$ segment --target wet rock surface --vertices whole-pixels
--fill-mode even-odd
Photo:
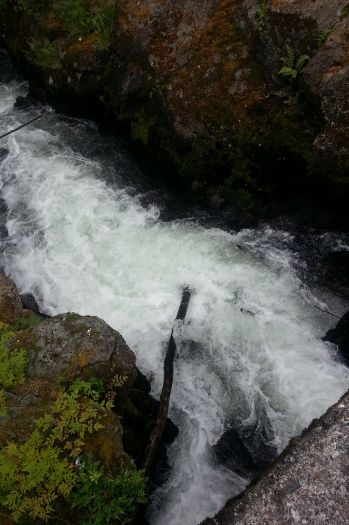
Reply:
[[[239,496],[229,501],[215,517],[206,519],[201,525],[278,525],[309,524],[326,525],[331,524],[346,525],[349,520],[348,490],[349,460],[348,452],[349,442],[348,424],[349,420],[349,392],[347,392],[338,403],[331,407],[325,415],[314,421],[308,429],[304,431],[301,437],[293,439],[287,449],[262,477],[252,484]]]
[[[217,443],[214,445],[213,449],[217,460],[232,471],[251,476],[255,476],[259,470],[257,465],[255,465],[251,454],[237,433],[233,428],[224,433]]]
[[[17,288],[15,284],[11,279],[7,278],[4,274],[0,272],[0,322],[7,323],[11,324],[23,315],[23,310],[21,301],[18,292]]]
[[[318,273],[323,282],[330,286],[337,293],[346,298],[349,298],[349,251],[336,251],[334,252],[330,252],[321,260],[317,270]]]
[[[111,38],[107,48],[102,48],[94,33],[79,38],[69,35],[51,5],[37,15],[35,23],[21,11],[9,8],[1,16],[4,26],[4,42],[11,53],[52,97],[74,107],[95,108],[98,115],[108,112],[117,128],[130,138],[146,164],[151,158],[151,169],[172,178],[216,209],[226,205],[243,210],[247,215],[273,207],[275,213],[287,202],[291,209],[304,202],[334,210],[345,221],[344,205],[348,191],[348,55],[348,10],[345,1],[325,2],[321,0],[307,1],[209,0],[205,2],[194,0],[151,0],[141,3],[136,0],[119,0]],[[52,66],[35,62],[28,44],[31,38],[38,42],[49,42],[59,58]],[[288,47],[292,49],[294,66],[303,54],[311,59],[291,80],[281,78],[279,72]]]
[[[337,345],[339,353],[347,365],[349,367],[349,312],[343,315],[343,316],[334,329],[329,330],[323,340],[328,341]]]

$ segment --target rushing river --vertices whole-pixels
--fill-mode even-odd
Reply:
[[[322,414],[349,386],[349,370],[336,359],[336,351],[320,339],[332,321],[313,308],[320,301],[299,277],[299,259],[290,248],[291,234],[266,228],[229,233],[217,228],[199,225],[195,220],[162,220],[161,209],[155,204],[144,205],[144,195],[135,181],[138,172],[115,139],[103,138],[91,122],[61,117],[51,110],[41,120],[0,142],[2,229],[2,265],[17,284],[21,292],[34,294],[42,310],[50,314],[68,311],[99,316],[120,331],[137,356],[138,365],[152,381],[153,394],[158,397],[161,387],[164,352],[180,299],[182,286],[188,285],[194,290],[185,325],[178,337],[181,341],[176,361],[171,416],[181,431],[169,451],[171,474],[166,483],[155,492],[149,510],[151,525],[195,525],[203,518],[216,512],[228,498],[237,493],[246,485],[247,480],[216,463],[211,448],[230,424],[240,429],[255,429],[255,442],[273,446],[279,451],[314,418]],[[35,116],[40,108],[14,109],[15,98],[26,94],[28,85],[13,76],[6,78],[0,86],[0,134]],[[254,312],[254,317],[240,309]]]

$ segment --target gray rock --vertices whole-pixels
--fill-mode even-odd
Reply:
[[[22,303],[16,286],[14,282],[2,273],[0,273],[0,321],[2,322],[11,324],[21,317],[23,313]]]
[[[268,471],[264,475],[251,485],[239,496],[229,501],[215,517],[206,519],[201,525],[291,525],[295,524],[314,525],[345,525],[349,523],[348,485],[349,477],[349,426],[349,391],[322,417],[314,421],[301,437],[294,439],[286,450]]]
[[[68,380],[72,380],[77,377],[99,377],[105,381],[107,381],[116,375],[127,376],[127,383],[132,385],[136,376],[136,359],[134,354],[129,348],[121,335],[99,318],[68,313],[59,315],[42,322],[31,330],[28,339],[28,366],[27,373],[29,378],[44,379],[55,379],[61,376]]]

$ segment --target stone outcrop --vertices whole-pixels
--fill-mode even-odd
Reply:
[[[324,339],[325,340],[337,345],[339,352],[347,366],[349,366],[349,312],[346,312],[337,324],[335,328],[328,331]]]
[[[0,15],[4,29],[4,42],[11,53],[44,87],[55,99],[84,107],[98,107],[98,113],[111,112],[117,127],[129,136],[142,156],[152,160],[152,169],[173,177],[215,207],[228,203],[246,212],[259,204],[271,206],[270,200],[278,202],[287,199],[301,200],[310,195],[312,200],[337,211],[348,196],[348,55],[348,10],[345,1],[302,0],[182,0],[174,2],[170,0],[118,0],[113,30],[107,46],[102,46],[95,33],[83,35],[69,33],[50,2],[42,4],[34,20],[30,13],[16,8],[16,1],[9,3]],[[288,46],[292,50],[295,65],[301,55],[310,55],[309,63],[290,81],[280,78],[279,71]],[[41,44],[46,53],[39,53]]]
[[[286,0],[273,0],[263,3],[257,0],[245,0],[244,4],[247,10],[248,20],[258,34],[256,46],[262,55],[261,59],[272,78],[276,81],[280,65],[280,60],[285,51],[285,44],[289,45],[298,56],[305,53],[309,54],[310,59],[301,75],[301,81],[305,89],[309,102],[318,107],[324,123],[314,141],[314,148],[325,170],[333,171],[333,162],[339,193],[348,182],[349,154],[349,48],[348,40],[349,30],[348,4],[341,0],[326,1],[322,0],[309,1],[296,0],[291,2]],[[262,23],[258,15],[261,5],[265,5],[264,18]]]
[[[349,421],[349,391],[322,417],[314,421],[301,437],[293,439],[286,450],[264,475],[251,485],[239,496],[229,501],[215,517],[206,519],[201,525],[285,525],[308,524],[326,525],[330,524],[345,525],[349,520],[348,487],[349,463],[348,449],[349,443],[348,425]]]
[[[27,374],[29,378],[43,379],[51,381],[62,375],[67,381],[71,381],[78,377],[88,378],[93,377],[101,378],[106,382],[110,381],[115,374],[127,377],[128,384],[133,385],[136,377],[136,359],[134,354],[127,345],[121,335],[99,318],[68,313],[53,317],[42,322],[21,336],[28,339],[26,344],[28,355]]]
[[[0,322],[7,323],[11,324],[23,315],[23,310],[21,301],[15,284],[12,280],[8,278],[2,273],[0,273]]]

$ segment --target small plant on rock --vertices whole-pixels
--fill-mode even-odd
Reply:
[[[284,65],[279,71],[279,75],[292,82],[296,80],[301,72],[309,61],[310,57],[307,55],[302,55],[297,58],[294,50],[290,46],[286,46],[286,55],[280,58]]]
[[[4,323],[0,323],[0,389],[7,389],[23,383],[25,379],[26,353],[25,349],[10,349],[8,345],[9,340],[15,336],[15,332],[11,327],[11,326]]]
[[[137,471],[125,471],[118,476],[114,478],[104,473],[101,469],[100,463],[94,460],[90,455],[82,459],[75,488],[70,497],[72,508],[83,512],[84,517],[83,521],[83,525],[103,525],[117,521],[117,523],[124,524],[129,521],[130,514],[134,508],[135,503],[145,503],[144,481],[141,473]]]
[[[259,33],[262,33],[265,28],[266,17],[267,13],[267,7],[265,3],[266,2],[261,2],[258,7],[255,17],[256,21],[257,29]]]

